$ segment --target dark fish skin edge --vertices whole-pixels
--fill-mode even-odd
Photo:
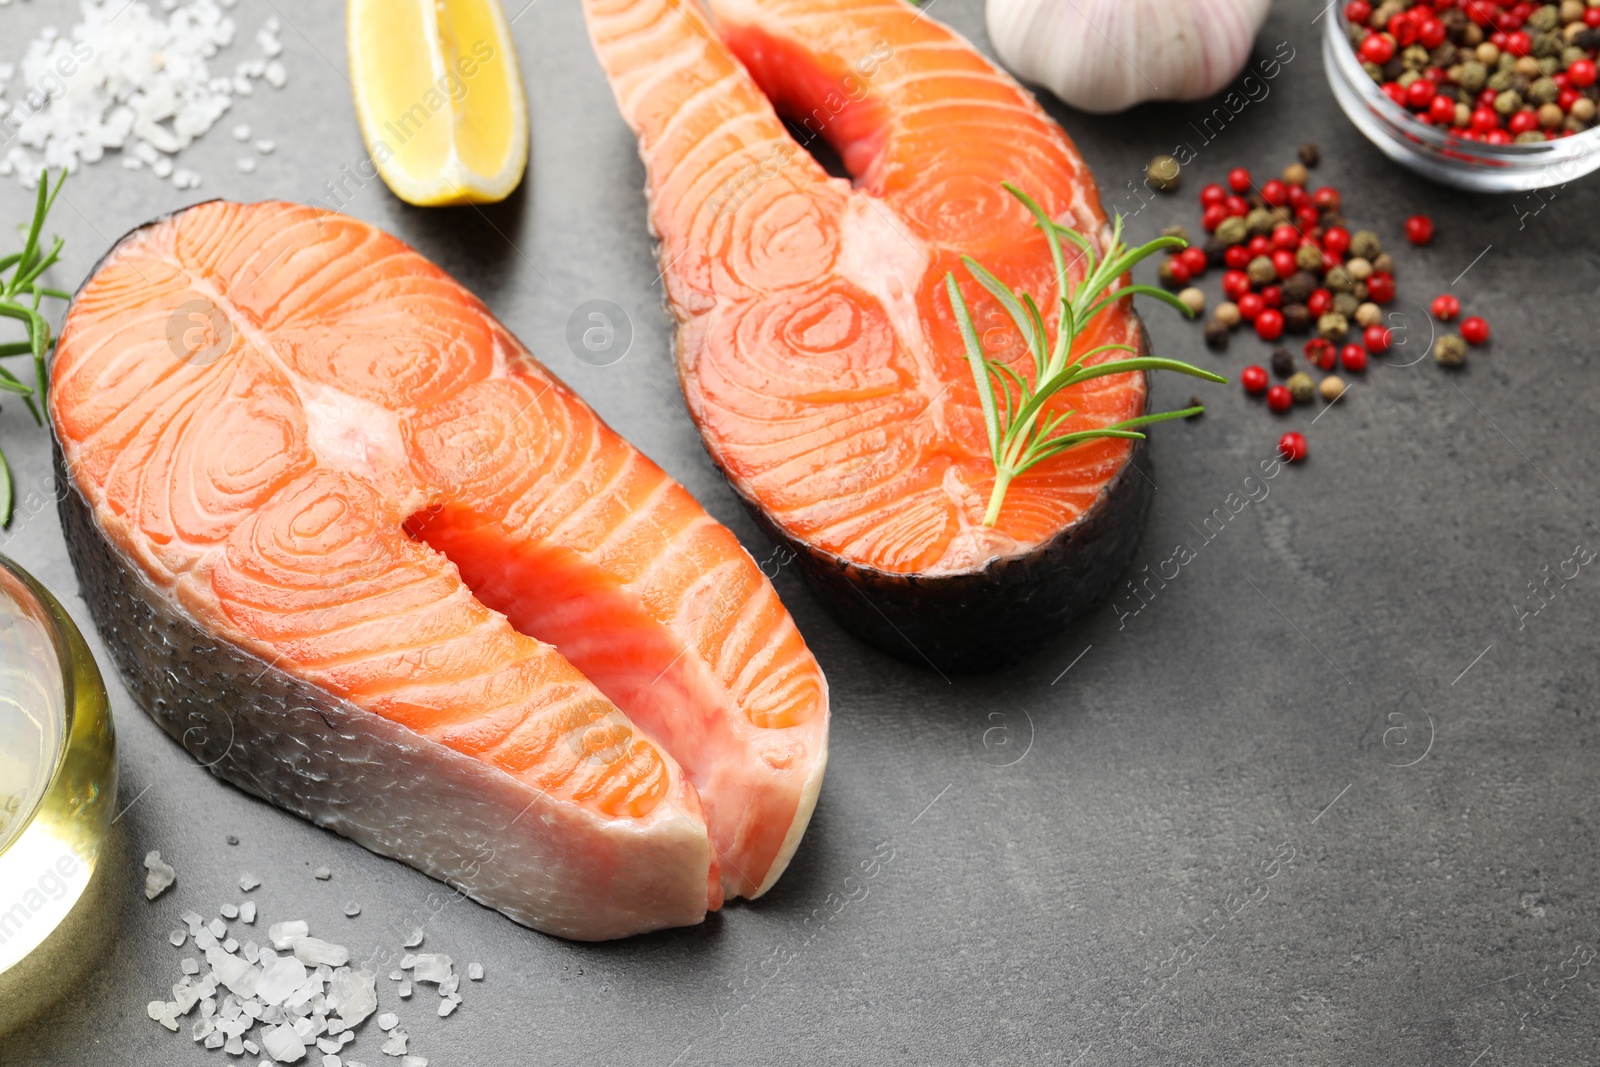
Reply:
[[[1151,481],[1133,466],[1149,467],[1149,440],[1135,440],[1127,462],[1078,520],[1026,554],[992,559],[978,570],[937,575],[893,573],[855,563],[793,538],[776,525],[757,502],[734,485],[735,491],[767,535],[790,551],[814,593],[847,631],[898,657],[943,672],[973,673],[998,669],[1022,661],[1060,633],[1067,624],[1101,602],[1132,559],[1144,527],[1151,499]],[[1141,352],[1152,351],[1150,336],[1140,318]],[[1150,411],[1152,392],[1147,371],[1145,413]]]

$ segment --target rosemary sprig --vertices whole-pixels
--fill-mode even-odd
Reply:
[[[41,236],[46,218],[66,178],[64,170],[52,190],[48,170],[41,175],[35,209],[22,250],[0,258],[0,316],[21,321],[27,334],[27,340],[0,343],[0,358],[28,355],[32,357],[35,384],[28,386],[0,363],[0,392],[21,396],[36,424],[42,425],[42,411],[47,383],[45,356],[54,343],[50,323],[39,310],[42,299],[47,297],[69,301],[71,294],[42,285],[38,279],[59,260],[63,239],[55,237],[46,251],[41,244]],[[13,510],[12,478],[4,453],[0,450],[0,529],[9,526]]]
[[[1193,312],[1173,295],[1148,285],[1130,284],[1111,291],[1111,287],[1136,264],[1164,249],[1184,247],[1181,238],[1163,237],[1134,249],[1122,244],[1122,216],[1115,217],[1111,245],[1101,258],[1088,238],[1051,220],[1035,200],[1008,182],[1003,187],[1027,207],[1046,236],[1062,291],[1060,318],[1054,342],[1048,340],[1044,317],[1030,294],[1013,292],[971,257],[961,258],[971,276],[1002,305],[1025,341],[1033,363],[1033,383],[1006,364],[986,357],[953,273],[946,273],[947,293],[959,327],[982,406],[996,479],[983,522],[987,527],[996,525],[1011,481],[1040,462],[1087,441],[1099,438],[1144,438],[1136,427],[1201,413],[1203,406],[1141,416],[1096,429],[1060,432],[1076,409],[1046,415],[1044,406],[1061,390],[1099,376],[1151,370],[1171,370],[1223,384],[1227,379],[1181,361],[1151,357],[1122,359],[1087,365],[1086,359],[1109,350],[1136,351],[1126,344],[1105,344],[1075,353],[1076,342],[1083,329],[1109,305],[1134,292],[1156,298],[1192,317]],[[1087,263],[1084,281],[1068,292],[1067,267],[1061,237],[1079,248]]]

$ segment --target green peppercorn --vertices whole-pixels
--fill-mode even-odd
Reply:
[[[1382,252],[1381,242],[1375,233],[1369,230],[1361,230],[1355,232],[1352,236],[1349,252],[1350,256],[1363,258],[1372,261]]]
[[[1534,56],[1541,59],[1548,58],[1559,58],[1563,48],[1563,41],[1559,34],[1552,33],[1538,33],[1533,36],[1532,51]]]
[[[1273,374],[1279,378],[1287,378],[1295,372],[1295,364],[1292,356],[1285,348],[1279,347],[1273,350],[1270,363]]]
[[[1436,341],[1433,350],[1434,359],[1443,366],[1458,366],[1463,363],[1466,357],[1468,348],[1467,344],[1461,336],[1454,334],[1441,335]]]
[[[1336,266],[1329,270],[1324,279],[1324,286],[1335,293],[1349,292],[1355,283],[1345,266]]]
[[[1231,216],[1220,223],[1215,231],[1216,237],[1226,245],[1234,245],[1242,243],[1249,235],[1244,218],[1236,216]]]
[[[1551,78],[1542,77],[1532,83],[1529,90],[1529,100],[1536,104],[1554,103],[1559,95],[1559,88]]]
[[[1498,93],[1509,90],[1513,84],[1514,74],[1508,70],[1502,70],[1494,73],[1487,79],[1486,87]]]
[[[1394,259],[1387,253],[1381,253],[1371,261],[1375,272],[1387,273],[1392,275],[1396,273]]]
[[[1402,54],[1402,62],[1407,71],[1419,72],[1428,66],[1431,57],[1427,48],[1419,45],[1413,45],[1406,48]]]
[[[1317,319],[1317,328],[1319,335],[1328,340],[1336,342],[1343,340],[1348,331],[1348,321],[1344,316],[1334,312],[1328,312]]]
[[[1546,134],[1540,130],[1527,130],[1517,134],[1514,138],[1514,143],[1524,143],[1522,144],[1544,142],[1547,138]]]
[[[1296,265],[1300,268],[1301,273],[1319,270],[1322,264],[1322,253],[1317,247],[1308,244],[1299,246],[1295,254]]]
[[[1267,256],[1258,256],[1251,260],[1247,267],[1247,274],[1252,284],[1258,286],[1264,286],[1272,283],[1277,277],[1277,272],[1271,258]]]
[[[1221,350],[1227,347],[1229,339],[1229,327],[1218,320],[1214,319],[1207,322],[1203,329],[1203,335],[1206,345],[1215,350]]]
[[[1285,383],[1295,403],[1300,404],[1308,403],[1314,398],[1316,390],[1315,383],[1308,373],[1302,372],[1295,372]]]
[[[1516,90],[1509,89],[1498,94],[1492,106],[1497,113],[1503,116],[1511,115],[1522,107],[1522,99]]]
[[[1538,31],[1548,32],[1557,28],[1560,24],[1560,10],[1556,5],[1548,4],[1535,9],[1527,18],[1527,25]]]
[[[1353,285],[1349,294],[1359,303],[1364,302],[1369,298],[1370,292],[1368,283],[1363,281],[1356,281]]]
[[[1257,208],[1249,212],[1245,220],[1247,232],[1252,236],[1269,236],[1277,222],[1271,211],[1263,208]]]
[[[1458,80],[1461,87],[1471,93],[1476,93],[1484,87],[1489,77],[1488,71],[1484,64],[1475,60],[1471,60],[1461,65],[1461,72]]]
[[[1320,149],[1316,143],[1305,143],[1300,146],[1297,153],[1301,163],[1308,168],[1313,168],[1317,166],[1320,160]]]
[[[1171,155],[1161,154],[1152,158],[1146,168],[1146,184],[1153,189],[1164,192],[1171,192],[1178,189],[1181,181],[1181,169],[1177,160]]]
[[[1568,68],[1575,62],[1581,59],[1588,58],[1587,52],[1583,49],[1575,46],[1565,48],[1560,57],[1563,69]]]
[[[1350,292],[1340,292],[1333,295],[1332,310],[1348,319],[1353,318],[1362,303]]]

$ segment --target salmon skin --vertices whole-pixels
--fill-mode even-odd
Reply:
[[[982,525],[995,477],[981,408],[943,280],[954,272],[988,353],[1031,381],[1032,364],[1002,308],[959,264],[969,254],[1010,286],[1033,294],[1054,332],[1058,288],[1047,240],[1003,182],[1030,193],[1052,217],[1105,246],[1111,235],[1091,176],[1071,142],[1028,93],[953,32],[902,0],[707,0],[709,18],[693,0],[583,0],[593,45],[640,148],[686,402],[712,458],[768,532],[794,551],[812,586],[849,629],[898,655],[946,669],[988,668],[1026,654],[1105,593],[1135,549],[1149,501],[1149,481],[1134,468],[1144,442],[1103,438],[1059,454],[1012,482],[996,527]],[[1076,410],[1065,430],[1099,428],[1147,412],[1146,373],[1100,377],[1063,392],[1046,411]],[[1104,353],[1088,361],[1150,355],[1148,341],[1128,298],[1115,303],[1079,333],[1078,350],[1119,343],[1136,351]],[[831,177],[804,146],[820,137],[835,149],[851,180]],[[1071,284],[1086,273],[1082,258],[1068,269]]]
[[[402,242],[352,218],[290,204],[211,201],[144,226],[118,243],[74,296],[50,370],[49,401],[66,538],[89,608],[139,704],[208,769],[243,789],[439,878],[523,924],[571,939],[598,940],[700,921],[727,898],[761,896],[785,869],[809,821],[825,769],[829,711],[825,678],[769,583],[735,537],[536,361],[474,296]]]

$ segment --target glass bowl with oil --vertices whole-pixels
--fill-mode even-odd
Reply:
[[[0,1034],[17,1026],[60,995],[79,969],[75,964],[94,955],[84,944],[105,929],[104,877],[95,877],[105,858],[116,798],[117,769],[114,731],[102,676],[76,625],[49,591],[5,557],[0,555]]]

